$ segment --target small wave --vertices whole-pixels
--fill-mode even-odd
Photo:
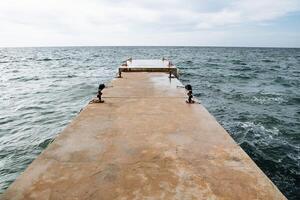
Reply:
[[[242,67],[234,68],[231,70],[238,71],[252,71],[251,67],[244,66]]]
[[[278,83],[281,83],[285,81],[285,79],[283,77],[279,76],[274,80],[274,81]]]
[[[36,80],[34,81],[39,80],[40,80],[40,78],[36,76],[34,77],[33,77],[30,79],[27,80]]]
[[[70,74],[66,75],[53,75],[49,78],[54,79],[60,79],[55,81],[61,81],[61,80],[66,78],[70,78],[79,77],[77,75],[73,74]],[[51,85],[52,87],[52,84]]]
[[[217,58],[210,58],[206,61],[211,62],[219,62],[221,60]]]
[[[215,67],[222,66],[220,64],[216,63],[206,63],[205,66],[210,67]]]
[[[72,74],[74,75],[67,75],[66,78],[72,78],[77,77],[79,76]]]
[[[242,79],[246,79],[244,80],[249,79],[255,78],[245,74],[238,74],[236,75],[230,75],[230,77],[235,78]]]
[[[273,142],[280,134],[280,132],[278,128],[274,126],[270,128],[266,128],[265,126],[260,123],[256,123],[251,121],[248,121],[244,122],[240,122],[236,123],[233,134],[234,136],[237,140],[239,144],[240,144],[246,141],[251,142],[254,144],[261,145],[265,146]]]
[[[21,77],[12,77],[14,78],[9,78],[8,81],[17,81],[23,78]]]
[[[275,69],[280,69],[280,65],[272,65],[272,67],[270,67],[274,70]]]
[[[52,110],[49,111],[47,111],[41,112],[41,115],[47,115],[54,114],[56,112]]]
[[[260,61],[267,63],[271,63],[276,62],[274,60],[264,59]]]
[[[32,112],[21,112],[19,115],[20,118],[25,119],[31,118],[35,113],[35,111],[30,111]]]
[[[182,67],[182,66],[178,68],[181,70],[188,70],[199,69],[199,67],[195,66],[197,67],[190,65],[192,66]]]
[[[13,119],[9,118],[1,120],[0,121],[0,125],[2,125],[15,121]]]
[[[20,111],[33,110],[42,110],[45,108],[38,106],[23,106],[25,107],[21,107],[16,110]]]
[[[32,77],[18,77],[10,78],[9,81],[20,81],[24,82],[31,81],[36,81],[40,80],[40,78],[36,76]]]
[[[296,105],[300,104],[300,97],[291,97],[293,98],[289,98],[288,103],[291,104],[298,104]]]
[[[248,65],[246,63],[240,60],[231,60],[231,63],[235,65]]]
[[[46,58],[40,59],[36,59],[36,61],[57,61],[67,59],[69,59],[69,57],[65,57],[67,58]]]
[[[285,102],[286,102],[284,98],[280,97],[266,97],[254,96],[252,100],[252,102],[257,103],[263,105],[277,103],[277,104],[281,104]]]
[[[256,124],[253,122],[243,122],[240,124],[242,128],[247,129],[255,129],[259,131],[259,132],[266,133],[271,133],[273,135],[277,135],[279,134],[279,130],[275,127],[271,128],[273,129],[268,129],[264,127],[264,126],[260,124]]]
[[[186,64],[192,64],[193,62],[194,61],[186,60],[188,61],[184,61],[181,63]]]
[[[50,61],[54,60],[49,58],[46,58],[42,59],[38,59],[35,61]]]
[[[180,76],[185,77],[191,77],[196,76],[200,77],[202,76],[194,72],[182,72],[180,75]]]
[[[287,87],[291,87],[296,86],[300,83],[298,81],[298,84],[296,80],[290,80],[284,77],[280,76],[279,76],[273,81]]]

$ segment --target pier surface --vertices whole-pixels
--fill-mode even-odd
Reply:
[[[226,199],[230,200],[251,199],[273,200],[285,198],[275,186],[201,104],[185,104],[186,92],[179,81],[174,78],[170,79],[167,73],[128,72],[122,74],[123,78],[115,79],[111,82],[111,86],[103,91],[105,103],[99,103],[89,104],[27,169],[7,190],[2,197],[3,200],[24,200],[32,199],[43,200],[61,200],[118,199],[122,200],[141,199]]]

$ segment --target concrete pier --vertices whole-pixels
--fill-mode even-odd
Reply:
[[[34,199],[39,200],[78,200],[135,199],[205,199],[251,200],[256,199],[267,200],[286,199],[277,188],[249,157],[234,141],[207,110],[201,104],[186,104],[186,92],[179,80],[175,78],[169,78],[169,73],[159,72],[147,72],[122,72],[122,78],[114,79],[110,87],[103,90],[103,99],[106,103],[97,103],[89,104],[57,137],[48,147],[5,192],[1,199],[22,200]]]

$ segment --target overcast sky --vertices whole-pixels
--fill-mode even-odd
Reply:
[[[0,0],[0,46],[91,46],[140,45],[154,45],[221,46],[264,46],[287,47],[300,47],[300,0]]]

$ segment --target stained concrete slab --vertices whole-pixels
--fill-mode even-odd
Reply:
[[[105,103],[89,104],[54,141],[25,171],[7,190],[1,199],[6,200],[10,199],[14,200],[33,199],[43,200],[104,199],[228,199],[260,199],[265,200],[286,199],[276,187],[218,123],[214,118],[202,105],[185,103],[186,95],[181,83],[176,79],[169,79],[168,74],[162,73],[133,72],[123,74],[123,78],[113,80],[110,87],[103,91]]]
[[[161,60],[136,60],[128,59],[124,64],[119,67],[119,76],[121,76],[121,73],[124,72],[165,72],[170,73],[176,77],[180,76],[179,75],[179,73],[177,67],[171,63],[171,61],[165,59]]]
[[[168,60],[150,60],[142,59],[144,60],[139,60],[133,59],[135,60],[130,59],[126,61],[127,66],[130,68],[157,68],[168,67],[170,63],[170,61]]]

